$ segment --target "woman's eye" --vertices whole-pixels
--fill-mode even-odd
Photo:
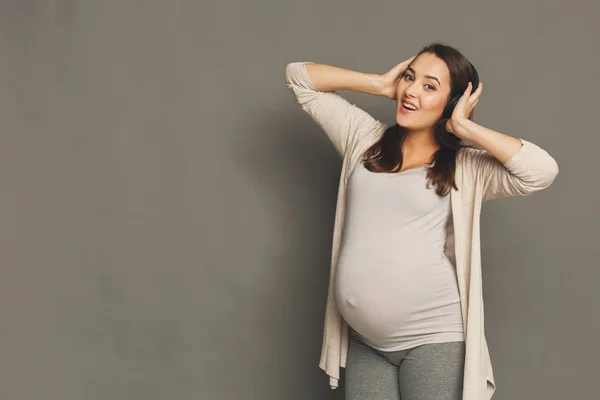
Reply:
[[[425,86],[432,90],[435,90],[435,87],[434,86],[430,84],[426,84]],[[412,76],[411,76],[407,74],[406,75],[405,73],[404,78],[408,80],[412,80]]]

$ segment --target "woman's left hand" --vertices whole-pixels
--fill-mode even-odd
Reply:
[[[451,117],[446,124],[446,130],[460,137],[458,128],[461,122],[468,119],[479,100],[483,87],[481,81],[476,91],[471,94],[472,83],[470,81],[469,83],[454,109]]]

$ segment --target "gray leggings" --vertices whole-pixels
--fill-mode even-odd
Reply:
[[[409,349],[392,352],[384,352],[374,349],[363,342],[356,336],[350,327],[350,334],[348,354],[345,376],[345,400],[460,400],[462,396],[465,345],[464,341],[442,343],[426,344]]]

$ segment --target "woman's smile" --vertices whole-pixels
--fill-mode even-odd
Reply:
[[[402,113],[407,114],[412,113],[417,111],[418,110],[413,110],[405,107],[403,103],[401,103],[401,108],[400,108]]]

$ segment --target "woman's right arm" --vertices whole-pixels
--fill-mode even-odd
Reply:
[[[383,128],[383,124],[375,119],[368,113],[349,102],[333,91],[338,90],[351,90],[378,95],[382,93],[377,84],[381,81],[377,75],[357,72],[322,64],[317,64],[310,62],[297,62],[286,65],[286,86],[293,91],[297,101],[300,105],[324,131],[342,158],[348,149],[365,134]]]
[[[329,65],[313,63],[306,63],[306,69],[308,76],[318,91],[327,92],[339,90],[345,90],[354,91],[381,96],[383,95],[383,89],[382,76],[377,74],[372,74],[349,70]]]
[[[364,73],[311,62],[297,62],[288,64],[286,68],[286,86],[293,91],[299,104],[325,132],[339,154],[343,157],[347,150],[365,135],[376,130],[383,130],[385,125],[366,112],[337,94],[335,90],[348,90],[382,96],[395,100],[397,82],[406,68],[414,58],[414,56],[400,63],[383,75]]]

